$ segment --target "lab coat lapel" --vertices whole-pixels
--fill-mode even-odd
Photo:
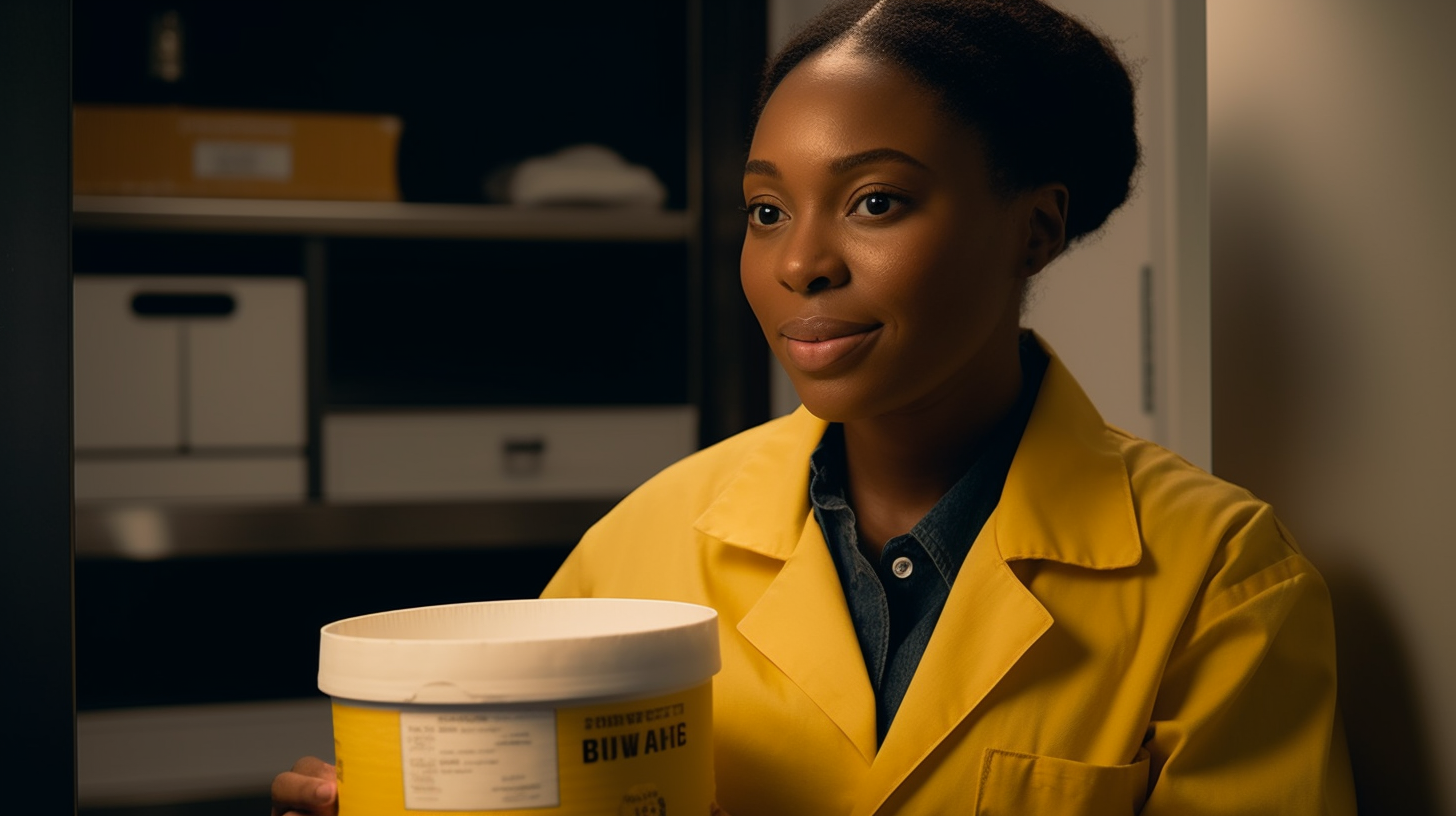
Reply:
[[[784,563],[763,594],[736,627],[748,642],[804,692],[869,762],[876,752],[875,701],[834,563],[808,503],[808,461],[828,425],[800,408],[795,414],[776,421],[779,428],[769,435],[694,525],[696,529],[719,540]],[[795,467],[786,471],[785,463],[795,463]]]
[[[1032,646],[1055,624],[1053,617],[1014,573],[1010,562],[1035,558],[1102,570],[1133,566],[1141,560],[1142,549],[1126,466],[1105,423],[1066,368],[1053,356],[1031,417],[1007,477],[1000,502],[971,547],[891,729],[877,754],[857,816],[873,813],[928,755],[960,725]]]
[[[1053,623],[1052,616],[1013,573],[997,552],[993,525],[989,522],[969,553],[896,717],[874,762],[858,814],[872,814],[890,793],[966,718]]]
[[[738,624],[738,631],[775,666],[787,676],[830,718],[869,762],[876,751],[875,702],[855,631],[834,565],[817,522],[808,515],[797,546],[768,590]]]

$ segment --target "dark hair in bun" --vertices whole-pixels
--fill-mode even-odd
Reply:
[[[798,63],[829,46],[842,43],[901,68],[939,96],[946,112],[970,126],[983,140],[993,182],[999,192],[1009,194],[1060,181],[1069,189],[1067,236],[1069,242],[1096,231],[1128,197],[1140,159],[1133,80],[1113,44],[1077,20],[1037,0],[846,0],[831,4],[803,28],[768,65],[761,85],[755,120],[775,88]]]

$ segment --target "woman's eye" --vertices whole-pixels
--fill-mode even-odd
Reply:
[[[862,216],[880,216],[888,213],[899,203],[895,196],[884,193],[870,193],[859,200],[854,209],[854,214]]]
[[[775,224],[781,219],[783,214],[781,209],[772,205],[764,204],[754,204],[749,207],[749,218],[752,223],[759,226],[771,226]]]

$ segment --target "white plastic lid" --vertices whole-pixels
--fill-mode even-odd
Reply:
[[[720,668],[716,610],[704,606],[668,601],[591,598],[483,602],[415,608],[354,617],[329,624],[321,629],[318,688],[334,697],[373,702],[422,703],[500,703],[553,701],[634,695],[692,686],[710,679]]]

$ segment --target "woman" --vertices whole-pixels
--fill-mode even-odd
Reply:
[[[547,596],[627,596],[694,601],[719,610],[724,667],[714,684],[718,802],[733,814],[1353,813],[1353,794],[1335,707],[1333,632],[1326,588],[1266,505],[1159,448],[1107,426],[1046,344],[1018,325],[1027,282],[1124,202],[1138,159],[1131,83],[1113,48],[1074,21],[1034,0],[851,0],[825,10],[769,65],[743,183],[748,224],[742,256],[742,284],[773,351],[792,377],[804,408],[683,460],[635,491],[588,533],[547,589]],[[274,783],[279,802],[298,802],[328,769],[316,761]]]

